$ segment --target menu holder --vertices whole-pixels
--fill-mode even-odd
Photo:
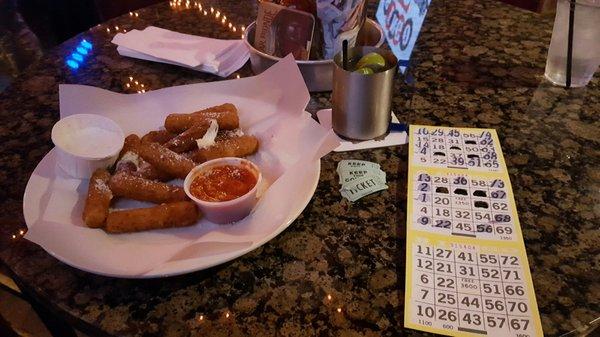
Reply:
[[[278,57],[284,57],[291,52],[296,60],[309,60],[315,22],[313,14],[264,1],[258,2],[258,13],[256,23],[255,38],[255,47],[265,53]]]
[[[543,336],[535,295],[513,193],[498,137],[494,129],[453,128],[412,125],[409,134],[409,164],[408,175],[405,316],[405,327],[452,336]]]

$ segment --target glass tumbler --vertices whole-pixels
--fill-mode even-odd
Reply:
[[[576,87],[586,86],[600,65],[600,0],[558,0],[554,25],[545,68],[545,77],[555,85],[565,86],[567,75],[567,53],[570,7],[572,1],[574,5],[573,38],[571,76],[571,86]]]

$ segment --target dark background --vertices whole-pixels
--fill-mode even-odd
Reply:
[[[162,0],[0,0],[0,4],[4,2],[16,2],[19,10],[32,31],[37,35],[43,47],[47,48],[55,45],[99,23],[132,10],[160,2]],[[543,2],[552,2],[556,0],[500,0],[500,1],[534,11],[541,10]],[[239,0],[243,1],[258,1],[256,0]]]
[[[43,48],[48,48],[58,44],[67,39],[99,23],[127,12],[136,9],[160,2],[162,0],[11,0],[15,2],[19,11],[30,28],[37,36]]]
[[[10,82],[30,65],[43,56],[44,51],[57,45],[79,33],[107,20],[134,10],[166,0],[0,0],[0,92],[8,86]],[[497,0],[526,9],[542,13],[553,12],[557,0]],[[366,0],[376,3],[380,0]],[[242,1],[260,1],[258,0],[238,0]],[[289,4],[295,0],[287,0]],[[449,1],[447,0],[431,0],[435,1]]]

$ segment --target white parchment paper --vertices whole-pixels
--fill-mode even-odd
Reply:
[[[232,259],[261,245],[285,229],[302,211],[312,196],[319,174],[319,159],[340,144],[332,129],[323,128],[304,110],[310,97],[299,70],[292,57],[288,56],[258,76],[235,80],[170,87],[141,94],[120,94],[93,87],[77,85],[60,85],[60,109],[61,117],[79,113],[101,114],[110,118],[119,124],[126,134],[135,133],[139,135],[161,127],[167,114],[177,112],[185,113],[228,102],[235,104],[239,108],[240,123],[245,132],[257,136],[260,142],[259,153],[248,158],[259,166],[267,182],[261,197],[250,216],[232,225],[217,225],[201,219],[195,226],[127,234],[108,234],[101,230],[86,228],[81,218],[87,187],[87,180],[69,179],[55,164],[56,157],[52,150],[38,165],[27,186],[24,198],[24,216],[29,229],[25,237],[36,243],[61,260],[80,269],[104,275],[124,277],[153,277],[178,274],[209,267]],[[120,208],[151,206],[140,202],[121,201],[116,205]]]

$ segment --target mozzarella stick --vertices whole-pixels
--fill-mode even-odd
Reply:
[[[144,135],[141,139],[142,141],[149,142],[155,142],[161,144],[167,143],[169,141],[173,138],[177,136],[178,135],[167,130],[158,130],[156,131],[151,131]]]
[[[172,177],[156,168],[146,161],[141,158],[138,154],[138,149],[141,142],[140,138],[136,134],[131,134],[125,138],[124,146],[120,153],[115,166],[115,172],[126,172],[132,175],[151,180],[155,180],[166,181],[171,179]]]
[[[116,162],[119,162],[126,152],[135,151],[135,149],[138,145],[140,141],[140,139],[137,135],[133,134],[130,134],[125,138],[123,147],[120,152]]]
[[[108,214],[111,200],[113,195],[108,185],[110,174],[106,169],[97,169],[92,175],[89,182],[88,192],[82,217],[85,223],[88,227],[95,228],[103,227]]]
[[[249,135],[244,135],[240,136],[235,136],[217,140],[215,144],[209,147],[196,150],[191,152],[189,156],[190,159],[197,163],[202,163],[209,160],[225,157],[242,157],[250,155],[256,152],[259,145],[258,140],[256,137]]]
[[[153,143],[141,142],[137,150],[139,155],[145,160],[158,169],[174,177],[184,179],[195,165],[193,161],[183,156],[172,151],[157,143]]]
[[[203,137],[209,127],[210,123],[205,122],[203,123],[194,125],[179,135],[173,138],[164,144],[165,147],[177,153],[189,151],[197,147],[196,140]]]
[[[148,180],[143,178],[130,175],[124,172],[116,174],[110,178],[109,187],[113,194],[118,197],[123,197],[131,199],[156,203],[163,203],[187,200],[187,197],[182,187],[174,186],[160,182]]]
[[[169,114],[165,120],[165,129],[174,133],[180,133],[188,129],[195,124],[200,124],[208,122],[211,119],[216,119],[220,129],[225,130],[232,130],[239,127],[239,120],[236,107],[233,104],[228,103],[187,114]]]
[[[148,208],[144,208],[116,211],[111,212],[107,218],[105,230],[110,233],[124,233],[166,228],[190,226],[196,222],[200,215],[195,203],[188,201],[177,202],[164,204]]]

